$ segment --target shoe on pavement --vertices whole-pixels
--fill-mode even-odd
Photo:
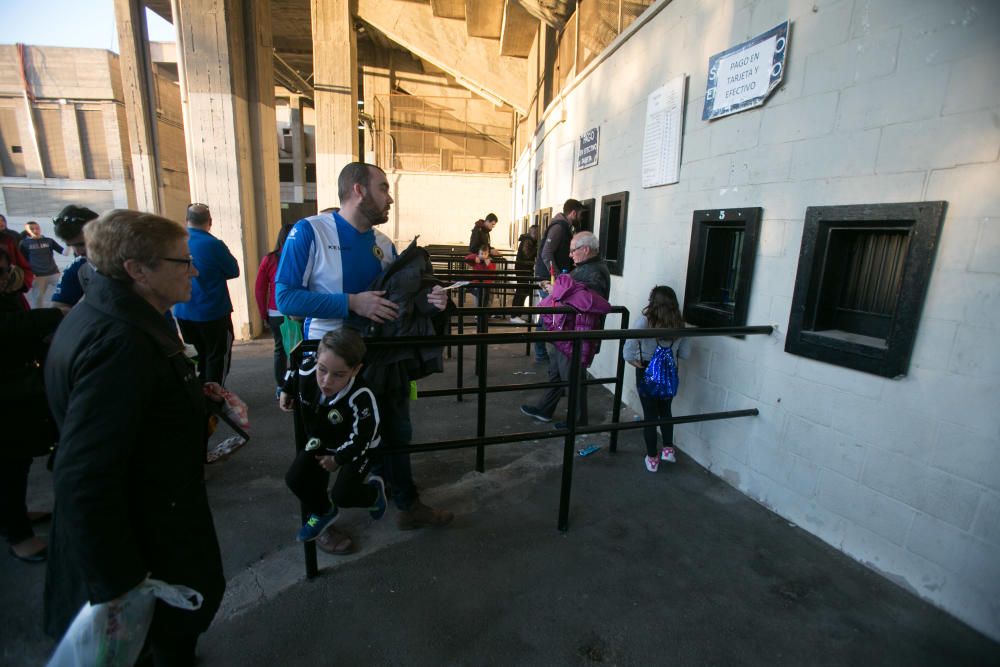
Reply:
[[[353,553],[355,548],[352,538],[347,534],[338,530],[334,524],[329,524],[315,541],[316,546],[326,553],[333,555],[343,555]]]
[[[514,316],[509,319],[510,324],[511,323],[518,324],[527,324],[527,321],[518,316]]]
[[[306,542],[316,540],[324,531],[329,526],[331,521],[337,516],[339,510],[335,507],[326,515],[310,514],[307,520],[299,531],[296,538],[300,542]]]
[[[411,505],[410,510],[400,511],[398,521],[400,530],[409,530],[427,527],[438,527],[446,525],[452,521],[454,514],[447,510],[432,508],[417,500]]]
[[[646,469],[650,472],[657,472],[659,463],[657,457],[653,456],[645,456],[645,465]]]
[[[676,463],[675,451],[673,447],[663,447],[661,453],[660,457],[662,461],[670,463]]]
[[[538,409],[530,405],[522,405],[519,410],[524,414],[536,420],[544,423],[548,423],[552,421],[551,417],[543,415]]]
[[[384,516],[387,508],[387,500],[384,481],[381,477],[375,475],[371,475],[366,483],[375,488],[377,495],[374,505],[369,508],[369,512],[373,519],[378,520]]]

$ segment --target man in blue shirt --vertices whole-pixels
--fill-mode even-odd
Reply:
[[[233,309],[226,282],[240,276],[240,270],[237,262],[224,243],[211,234],[212,217],[208,206],[198,203],[189,204],[186,218],[189,234],[188,244],[192,260],[199,274],[193,280],[191,298],[188,302],[175,304],[173,312],[185,341],[194,346],[198,354],[198,374],[201,382],[216,382],[223,386],[228,372],[234,334],[231,315]]]
[[[52,298],[53,305],[66,313],[84,296],[84,278],[93,267],[88,264],[86,246],[83,229],[86,224],[98,217],[97,213],[85,207],[74,205],[66,205],[54,219],[55,232],[78,257],[63,273]]]
[[[29,296],[29,301],[31,308],[42,308],[48,306],[46,295],[50,287],[55,287],[59,279],[60,271],[54,259],[54,253],[63,253],[63,247],[53,239],[42,235],[41,226],[35,221],[29,221],[25,226],[28,236],[20,242],[20,249],[23,255],[28,259],[35,277]]]
[[[386,222],[393,201],[385,173],[376,166],[354,161],[341,170],[337,183],[341,210],[310,217],[297,222],[285,243],[275,280],[277,307],[285,316],[304,317],[304,336],[308,339],[322,338],[324,332],[340,328],[351,312],[379,323],[394,320],[398,313],[398,305],[384,297],[384,292],[367,290],[368,286],[398,255],[389,237],[374,228]],[[399,526],[403,529],[445,525],[454,517],[451,512],[426,506],[420,501],[413,481],[408,453],[386,456],[385,471],[393,491],[393,498],[399,510]],[[388,447],[406,447],[410,442],[412,431],[409,410],[409,393],[394,392],[377,397],[381,418],[383,443]],[[331,553],[345,553],[351,538],[331,527],[316,541],[319,548]],[[427,301],[443,311],[447,302],[447,294],[437,285],[427,296]]]

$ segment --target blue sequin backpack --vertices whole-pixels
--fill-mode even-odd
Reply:
[[[672,398],[676,395],[679,384],[677,364],[674,356],[673,343],[665,347],[658,344],[656,349],[644,371],[642,379],[637,388],[641,396],[649,398],[662,399]]]

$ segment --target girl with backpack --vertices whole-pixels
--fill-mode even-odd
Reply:
[[[627,339],[623,348],[624,359],[636,369],[636,385],[643,411],[644,422],[672,418],[671,404],[679,384],[675,352],[680,345],[676,339]],[[674,289],[660,285],[651,290],[648,303],[631,328],[636,329],[679,329],[685,326]],[[656,472],[661,460],[670,463],[677,462],[673,445],[673,424],[660,425],[663,442],[662,450],[657,447],[656,426],[647,426],[643,429],[646,447],[645,466],[648,471]]]

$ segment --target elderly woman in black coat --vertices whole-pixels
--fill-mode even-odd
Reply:
[[[65,318],[52,343],[44,372],[50,405],[61,433],[54,466],[55,503],[45,595],[45,630],[54,637],[61,636],[83,604],[114,601],[150,577],[195,589],[204,595],[204,605],[197,611],[180,610],[158,602],[147,640],[156,665],[193,664],[196,639],[208,627],[220,603],[225,586],[219,548],[206,494],[203,471],[206,406],[201,385],[178,337],[163,315],[173,304],[190,299],[192,278],[198,274],[189,254],[185,227],[156,215],[114,209],[84,228],[89,257],[96,270],[83,299]]]

